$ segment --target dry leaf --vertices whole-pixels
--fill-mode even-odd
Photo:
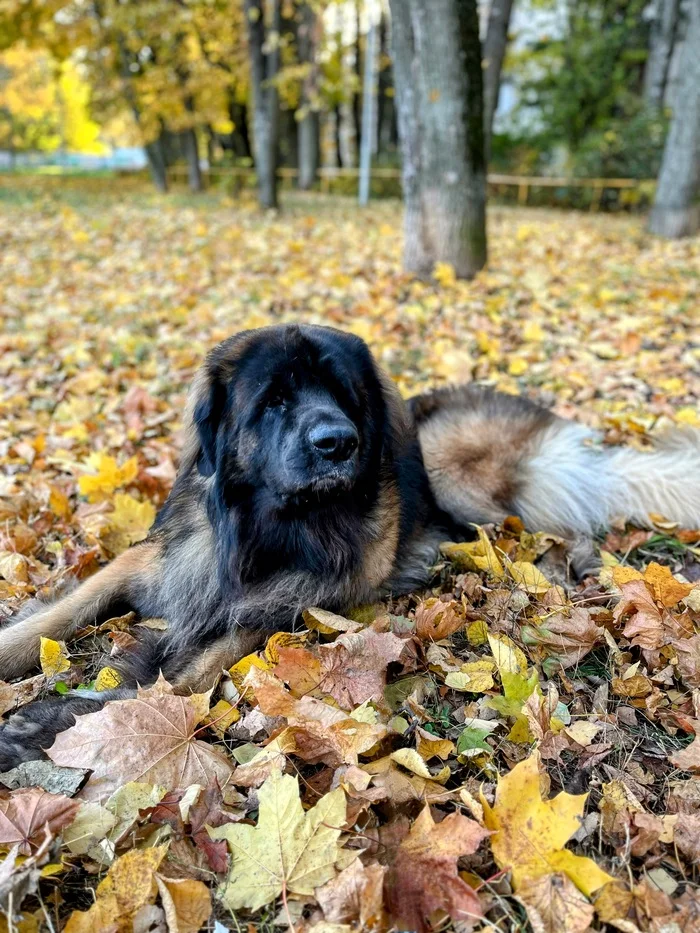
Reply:
[[[580,826],[587,795],[574,796],[563,792],[550,800],[542,799],[540,788],[539,756],[536,752],[499,780],[493,808],[483,800],[485,825],[494,832],[491,842],[494,858],[498,867],[511,870],[514,890],[518,890],[522,882],[563,871],[584,894],[588,895],[613,879],[590,859],[575,855],[563,847]]]
[[[526,879],[519,888],[518,897],[523,904],[534,933],[582,933],[588,929],[594,917],[594,908],[580,892],[565,874],[556,873],[533,879]]]
[[[439,823],[435,823],[427,805],[413,825],[409,834],[400,845],[386,878],[385,891],[388,907],[393,919],[401,928],[426,933],[430,930],[429,919],[435,911],[442,910],[455,921],[472,921],[484,916],[477,893],[460,878],[457,869],[458,858],[475,852],[489,832],[477,823],[457,813],[452,813]]]
[[[48,677],[54,677],[66,671],[70,668],[70,663],[65,643],[57,641],[41,636],[40,641],[40,662],[43,673]]]
[[[19,845],[19,852],[27,856],[44,838],[46,825],[52,835],[71,823],[78,812],[80,803],[62,795],[53,794],[39,788],[23,788],[11,792],[8,796],[0,799],[0,845]]]
[[[197,783],[206,785],[215,777],[223,784],[230,778],[234,767],[216,748],[196,738],[197,728],[208,712],[208,694],[196,694],[186,697],[165,694],[157,696],[152,689],[139,691],[137,698],[110,702],[99,711],[78,717],[75,726],[58,735],[47,755],[57,764],[85,768],[94,772],[85,791],[92,786],[104,796],[128,781],[140,781],[172,788],[185,787]]]
[[[345,794],[339,789],[327,794],[310,810],[305,813],[301,805],[297,779],[274,771],[258,791],[259,815],[257,827],[230,824],[210,830],[212,839],[226,839],[232,855],[232,865],[229,877],[219,893],[230,911],[245,908],[256,910],[275,900],[283,891],[301,895],[312,895],[315,889],[335,876],[335,863],[339,855],[338,839],[345,820]]]

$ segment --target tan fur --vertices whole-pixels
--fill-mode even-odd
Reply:
[[[222,673],[230,668],[240,659],[260,647],[266,636],[264,632],[239,629],[221,638],[209,646],[174,678],[173,685],[177,693],[186,694],[193,692],[203,692],[212,688],[217,682]]]
[[[361,577],[365,584],[378,590],[389,577],[396,563],[396,555],[399,539],[400,512],[398,491],[392,483],[386,483],[381,489],[377,506],[371,519],[372,527],[371,539],[365,550]]]
[[[143,585],[158,572],[160,546],[157,541],[151,540],[136,546],[120,555],[110,564],[84,582],[73,593],[0,631],[0,670],[4,679],[19,676],[39,663],[40,642],[41,636],[56,640],[70,638],[78,629],[95,621],[103,609],[126,593],[130,586],[139,585],[139,579]]]
[[[446,390],[418,399],[414,405],[422,454],[432,490],[439,505],[456,520],[463,523],[500,521],[513,512],[520,486],[520,466],[545,426],[555,418],[552,414],[515,398],[470,387]]]

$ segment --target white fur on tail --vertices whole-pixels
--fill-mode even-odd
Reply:
[[[531,455],[522,463],[522,488],[516,500],[516,511],[530,528],[546,529],[565,534],[573,532],[590,535],[609,525],[613,519],[622,518],[642,526],[650,526],[649,513],[656,513],[687,528],[700,528],[700,430],[675,430],[659,437],[652,452],[642,452],[629,448],[595,448],[586,443],[596,436],[586,428],[573,422],[556,421],[536,438]]]

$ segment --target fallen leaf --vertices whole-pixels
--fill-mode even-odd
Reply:
[[[700,734],[697,734],[690,745],[678,752],[670,756],[671,763],[676,767],[694,774],[700,774]]]
[[[454,600],[446,603],[433,597],[420,603],[415,612],[416,634],[422,641],[438,641],[448,637],[465,626],[465,618],[464,611],[460,604]]]
[[[208,712],[208,694],[196,694],[186,697],[170,695],[155,695],[152,691],[140,690],[137,698],[112,701],[99,711],[78,717],[74,726],[59,734],[47,754],[57,764],[90,769],[93,774],[83,794],[89,793],[91,787],[102,795],[110,793],[127,781],[139,781],[176,788],[198,783],[205,785],[216,776],[222,784],[229,779],[233,771],[231,764],[217,749],[197,738],[198,726]]]
[[[578,890],[566,874],[555,873],[532,879],[526,879],[519,888],[518,898],[523,904],[534,933],[581,933],[589,929],[594,915],[594,908]]]
[[[338,839],[345,820],[345,796],[341,788],[326,795],[306,814],[301,805],[297,778],[274,771],[258,791],[259,815],[257,826],[227,824],[209,831],[212,839],[226,839],[232,855],[232,865],[229,877],[219,893],[229,910],[245,908],[256,911],[279,897],[283,891],[300,895],[312,895],[315,889],[335,876],[335,863],[339,855]]]
[[[96,901],[88,911],[74,911],[66,924],[65,933],[107,933],[111,931],[127,932],[133,929],[133,917],[142,908],[155,900],[157,889],[155,874],[167,851],[167,846],[159,846],[151,848],[130,850],[116,860],[96,889]]]
[[[442,910],[455,921],[474,921],[484,916],[477,893],[458,876],[457,858],[474,853],[488,833],[481,825],[457,813],[448,814],[440,823],[435,823],[427,805],[414,823],[409,834],[400,845],[386,877],[385,896],[392,918],[401,928],[426,933],[430,930],[429,919],[435,911]]]
[[[383,911],[383,886],[387,868],[377,863],[364,865],[358,857],[333,879],[315,890],[315,896],[327,921],[334,923],[357,923],[360,929],[367,929],[377,926]]]
[[[578,856],[563,848],[566,843],[579,828],[588,794],[576,796],[563,792],[550,800],[542,799],[540,788],[539,754],[534,753],[527,759],[517,764],[509,774],[499,778],[494,806],[483,800],[485,825],[494,832],[491,841],[494,858],[498,867],[511,870],[514,890],[518,890],[522,882],[559,872],[565,873],[586,896],[613,879],[589,858]]]
[[[370,700],[381,701],[386,682],[386,669],[389,664],[399,659],[406,645],[405,641],[390,633],[379,633],[366,628],[363,632],[342,634],[330,645],[320,646],[319,653],[323,677],[318,689],[331,696],[346,710]]]
[[[40,662],[43,673],[48,677],[54,677],[66,671],[70,668],[70,663],[65,643],[57,641],[41,636],[40,641]]]
[[[536,566],[530,562],[522,561],[514,561],[508,565],[508,570],[514,581],[529,593],[535,595],[542,595],[550,589],[551,584]]]
[[[104,453],[94,453],[89,456],[84,465],[90,471],[81,476],[78,481],[78,487],[81,494],[87,497],[90,502],[97,502],[110,496],[119,488],[130,483],[136,478],[138,471],[137,457],[130,458],[120,467],[114,458]]]
[[[13,791],[7,796],[0,799],[0,845],[19,845],[19,852],[27,856],[43,839],[46,826],[52,835],[72,823],[81,804],[63,795],[53,794],[39,788],[24,788]]]
[[[160,893],[169,933],[197,933],[210,917],[212,908],[209,889],[201,881],[193,879],[174,879],[168,878],[156,873],[155,878]]]

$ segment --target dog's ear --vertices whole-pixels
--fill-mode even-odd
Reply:
[[[216,470],[217,436],[228,405],[228,388],[234,376],[240,355],[247,344],[250,332],[242,332],[218,345],[208,354],[207,358],[196,374],[189,393],[184,422],[184,442],[180,470],[185,473],[196,466],[201,475],[211,477]]]
[[[219,374],[215,372],[209,372],[208,391],[202,393],[194,406],[193,417],[193,424],[197,432],[200,450],[197,459],[197,466],[201,476],[210,477],[216,472],[216,455],[217,437],[222,418],[224,414],[227,402],[227,392]]]

